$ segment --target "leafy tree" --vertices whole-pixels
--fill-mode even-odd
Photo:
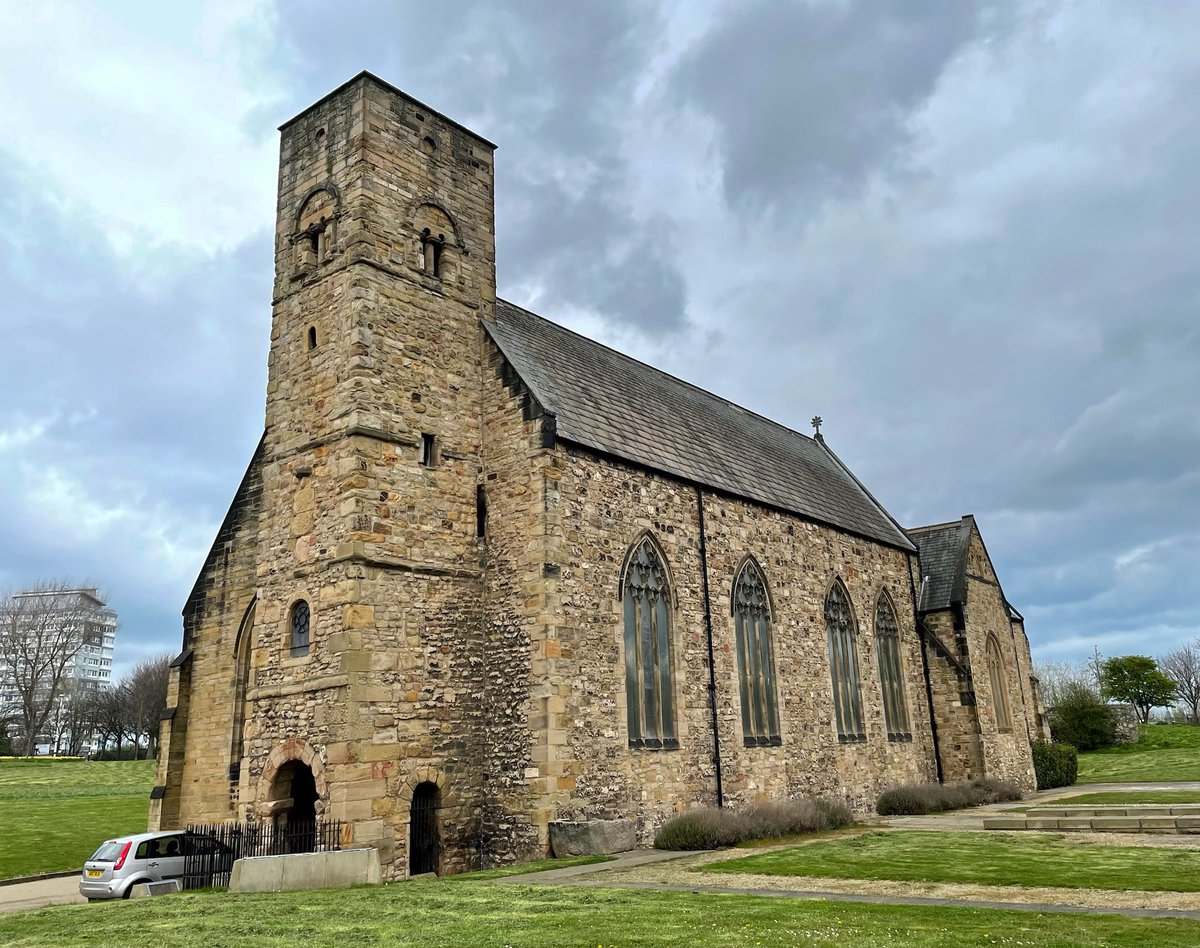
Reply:
[[[1114,744],[1116,736],[1116,722],[1112,708],[1101,700],[1094,690],[1082,682],[1072,682],[1063,686],[1050,713],[1051,732],[1055,742],[1073,745],[1078,751],[1088,751]]]
[[[1177,691],[1175,682],[1159,669],[1154,659],[1146,656],[1131,655],[1106,659],[1102,665],[1101,681],[1103,692],[1107,697],[1127,702],[1134,706],[1142,723],[1147,723],[1151,708],[1170,705],[1175,699]]]

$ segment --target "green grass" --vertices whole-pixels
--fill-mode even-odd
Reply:
[[[77,869],[104,839],[145,830],[149,808],[149,793],[154,777],[154,761],[100,762],[46,759],[42,760],[0,760],[0,825],[5,831],[0,847],[0,879]]]
[[[1200,944],[1200,923],[1181,920],[844,903],[731,895],[631,891],[430,880],[376,888],[257,895],[187,894],[132,902],[69,906],[0,916],[0,943],[10,948],[93,948],[97,945],[136,943],[163,948],[292,948],[296,945],[375,945],[393,948],[440,946],[520,946],[524,948],[639,946],[763,946],[825,945],[849,948],[963,946],[1041,946],[1047,948],[1180,948]]]
[[[1162,805],[1191,804],[1200,804],[1200,791],[1105,791],[1087,793],[1037,804],[1041,806],[1118,805],[1155,804]]]
[[[525,874],[612,861],[614,857],[602,855],[586,855],[574,857],[541,859],[447,877],[447,881],[454,882],[487,880]]]
[[[1079,755],[1079,784],[1118,782],[1153,782],[1200,781],[1200,726],[1170,724],[1166,725],[1141,725],[1141,739],[1135,744],[1120,745]]]
[[[734,872],[770,875],[1018,886],[1047,886],[1089,889],[1200,892],[1200,851],[1173,848],[1080,846],[1061,836],[1037,834],[1017,835],[983,832],[894,831],[828,841],[709,864],[696,870],[711,873]]]

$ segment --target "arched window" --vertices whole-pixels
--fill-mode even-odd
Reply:
[[[839,741],[846,742],[866,741],[866,737],[862,714],[857,653],[855,641],[855,626],[847,592],[839,579],[832,587],[825,602],[825,615],[828,648],[833,690],[835,719]]]
[[[251,667],[251,653],[253,646],[254,624],[257,600],[253,599],[248,607],[243,617],[235,643],[235,668],[233,694],[231,748],[229,770],[230,781],[235,784],[240,778],[241,763],[244,753],[245,708]]]
[[[1011,717],[1007,684],[1004,666],[998,643],[994,635],[989,634],[986,649],[987,665],[998,730],[1007,731],[1011,729]]]
[[[623,580],[624,631],[628,733],[630,746],[654,748],[678,748],[675,728],[671,647],[671,589],[664,560],[656,544],[646,535],[629,552]]]
[[[310,612],[308,604],[303,600],[298,600],[293,606],[291,611],[290,632],[290,657],[301,657],[308,655],[310,640]]]
[[[759,566],[752,560],[747,560],[736,580],[733,593],[733,607],[740,688],[743,737],[745,746],[781,744],[776,701],[772,647],[770,603],[765,578]]]
[[[876,608],[875,623],[876,648],[883,699],[885,725],[889,740],[896,741],[911,740],[911,729],[905,695],[898,628],[894,610],[889,596],[885,593],[880,595]]]

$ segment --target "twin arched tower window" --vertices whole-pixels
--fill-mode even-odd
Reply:
[[[733,592],[733,610],[740,689],[743,738],[746,746],[781,744],[775,692],[775,680],[771,631],[771,610],[765,577],[754,560],[748,560],[738,575]]]
[[[666,567],[658,547],[647,535],[638,543],[629,555],[623,580],[624,632],[628,734],[630,746],[654,748],[678,748],[675,722],[671,630],[672,592]]]

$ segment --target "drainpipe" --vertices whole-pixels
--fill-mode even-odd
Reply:
[[[915,624],[914,628],[918,632],[922,665],[929,715],[930,727],[933,746],[936,777],[939,784],[945,782],[940,752],[940,745],[926,643],[920,633],[922,626],[919,610],[918,596],[912,570],[913,558],[910,554],[908,558],[908,569]],[[922,593],[924,586],[924,581],[922,581]]]
[[[702,578],[705,624],[707,643],[709,675],[709,697],[713,746],[713,758],[716,782],[716,801],[719,808],[724,806],[717,703],[717,688],[715,674],[715,655],[708,573],[703,497],[701,488],[697,484],[696,493],[698,507],[699,543]]]

